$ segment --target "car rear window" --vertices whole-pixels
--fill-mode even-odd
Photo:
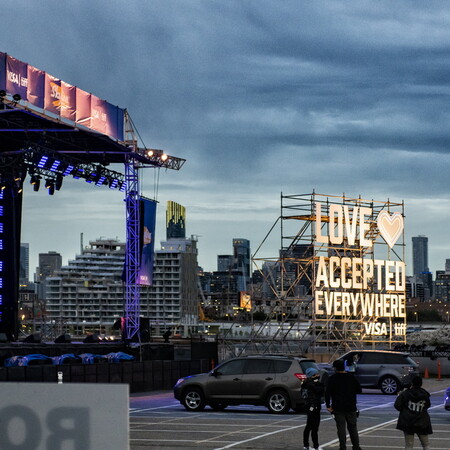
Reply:
[[[303,361],[299,362],[300,365],[303,373],[305,373],[307,369],[311,367],[317,369],[319,369],[318,368],[317,364],[313,361]]]
[[[245,373],[250,374],[254,374],[269,373],[273,372],[272,363],[272,361],[268,359],[250,359],[246,361],[245,369]]]
[[[292,361],[286,360],[273,360],[273,365],[275,374],[276,373],[284,373],[288,371],[292,363]]]
[[[406,358],[405,355],[391,354],[387,354],[385,355],[386,359],[386,363],[391,364],[405,364],[405,363],[409,364],[409,363]]]
[[[404,355],[392,353],[385,353],[379,352],[381,353],[362,353],[361,357],[358,363],[363,364],[414,364],[412,360],[408,360],[408,358]]]

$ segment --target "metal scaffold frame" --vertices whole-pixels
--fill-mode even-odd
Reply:
[[[140,217],[140,206],[141,192],[139,176],[139,170],[147,167],[180,170],[184,163],[184,159],[166,155],[162,150],[139,148],[136,131],[128,113],[125,109],[125,144],[132,150],[125,160],[125,173],[126,233],[125,276],[124,339],[130,340],[139,335],[140,325],[140,297],[141,287],[137,282],[140,265],[140,232],[141,228]]]
[[[360,348],[365,345],[390,347],[405,342],[405,337],[392,336],[392,319],[388,319],[390,333],[388,337],[369,336],[363,332],[365,318],[361,313],[356,316],[340,317],[333,315],[324,316],[316,313],[314,302],[316,291],[324,290],[323,286],[315,287],[319,257],[323,257],[327,262],[331,256],[354,258],[395,260],[403,262],[405,258],[404,229],[392,249],[381,237],[377,225],[377,218],[380,212],[399,213],[404,217],[404,204],[388,200],[383,202],[349,197],[318,194],[314,192],[309,194],[281,196],[281,213],[256,251],[252,259],[253,264],[260,273],[266,285],[270,288],[271,306],[265,321],[257,324],[252,323],[252,331],[250,336],[237,342],[231,328],[223,337],[224,356],[246,353],[271,353],[275,352],[299,354],[325,347],[327,352],[340,352],[353,348]],[[364,233],[365,238],[374,242],[372,247],[361,246],[359,242],[349,246],[347,239],[340,245],[318,243],[315,236],[328,226],[327,219],[331,205],[346,205],[350,208],[370,208],[372,215],[367,218],[368,226]],[[277,257],[264,257],[260,255],[271,233],[279,226],[280,232],[280,251]],[[316,202],[322,203],[322,230],[316,230]],[[366,289],[372,291],[377,290],[375,275]],[[371,318],[385,323],[386,318]],[[268,329],[272,331],[275,326],[276,331],[267,334]],[[406,317],[402,321],[406,330]],[[387,289],[381,289],[380,293],[385,293]],[[358,227],[362,224],[354,222]],[[364,289],[359,289],[362,295]]]

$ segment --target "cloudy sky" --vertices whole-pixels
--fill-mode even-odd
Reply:
[[[187,206],[187,234],[199,236],[199,262],[207,271],[216,269],[216,254],[229,254],[233,237],[248,238],[255,251],[280,214],[280,194],[300,194],[312,192],[405,202],[406,220],[407,264],[411,259],[411,236],[428,235],[430,270],[441,270],[450,254],[450,180],[450,3],[438,1],[294,1],[92,0],[3,0],[0,50],[128,110],[146,146],[164,150],[187,161],[181,171],[160,171],[157,189],[158,170],[146,170],[142,194],[159,199],[157,240],[164,239],[163,225],[166,200],[173,200]],[[125,213],[120,193],[69,180],[53,197],[26,188],[24,199],[22,241],[30,243],[32,272],[39,252],[54,250],[62,253],[64,263],[79,252],[81,232],[85,243],[100,236],[125,238]],[[275,246],[265,256],[277,256]]]

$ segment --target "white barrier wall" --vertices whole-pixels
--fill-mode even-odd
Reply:
[[[129,450],[129,386],[125,384],[84,384],[21,383],[9,382],[0,384],[0,449],[55,450]]]

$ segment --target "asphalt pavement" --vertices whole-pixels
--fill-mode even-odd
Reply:
[[[295,450],[302,449],[302,436],[307,415],[291,412],[285,415],[270,414],[266,408],[244,405],[228,408],[222,412],[213,411],[207,407],[204,411],[195,413],[186,411],[182,405],[174,399],[171,391],[160,391],[151,393],[133,394],[130,399],[130,450],[139,450],[154,448],[169,450],[195,448],[201,448],[206,450],[245,449],[274,449]],[[402,432],[395,429],[398,413],[393,406],[396,396],[383,395],[380,391],[364,389],[363,394],[358,397],[360,415],[358,425],[362,450],[404,449],[404,441]],[[450,378],[438,380],[434,377],[424,380],[424,386],[431,394],[432,406],[429,410],[434,432],[430,437],[430,449],[450,450],[450,412],[442,408],[445,389],[450,385]],[[338,446],[335,423],[330,414],[323,408],[319,436],[321,447],[325,450],[337,450]],[[420,448],[417,438],[414,448]],[[352,447],[348,441],[348,449]]]

